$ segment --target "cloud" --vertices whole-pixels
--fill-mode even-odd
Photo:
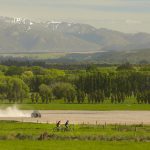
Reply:
[[[127,24],[141,24],[143,22],[139,20],[133,20],[129,19],[124,22]]]
[[[99,28],[100,27],[104,27],[123,31],[128,32],[145,31],[150,32],[150,27],[149,29],[150,23],[149,19],[150,17],[150,0],[76,0],[78,1],[72,0],[0,0],[0,14],[6,16],[18,17],[22,17],[34,19],[41,18],[44,20],[59,20],[72,21],[91,24]]]
[[[32,6],[33,8],[38,7],[43,7],[47,8],[48,7],[52,9],[66,9],[70,8],[75,9],[82,9],[89,10],[89,9],[97,11],[107,11],[126,12],[135,12],[133,11],[140,12],[150,12],[150,1],[146,0],[80,0],[76,1],[72,0],[0,0],[1,5],[10,6],[23,7]]]

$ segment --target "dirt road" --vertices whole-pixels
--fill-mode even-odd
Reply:
[[[67,119],[68,120],[73,124],[79,124],[84,123],[97,124],[95,123],[104,124],[105,122],[108,124],[117,124],[115,123],[122,124],[139,124],[141,123],[150,125],[150,111],[40,111],[42,116],[42,118],[38,119],[36,117],[36,119],[28,117],[0,117],[0,120],[14,120],[19,121],[28,122],[51,123],[56,123],[56,121],[61,120],[63,124]],[[23,111],[23,113],[30,115],[32,111]]]

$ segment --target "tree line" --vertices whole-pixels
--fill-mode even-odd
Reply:
[[[119,103],[124,103],[127,98],[134,97],[137,101],[137,103],[141,103],[150,104],[150,73],[148,69],[145,70],[140,68],[138,70],[131,65],[125,64],[114,69],[110,68],[109,70],[105,69],[101,70],[101,68],[96,66],[88,67],[87,69],[71,70],[47,69],[42,67],[36,66],[30,67],[4,66],[0,65],[0,98],[1,102],[18,103],[26,102],[35,103],[50,103],[54,100],[64,100],[65,103],[104,103],[105,101],[109,101],[114,104]]]

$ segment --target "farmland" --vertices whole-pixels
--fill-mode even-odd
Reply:
[[[29,141],[31,140],[24,141],[20,141],[16,140],[14,141],[0,141],[0,147],[4,150],[27,150],[25,149],[32,150],[43,150],[47,149],[64,150],[74,150],[78,149],[83,150],[92,150],[90,149],[98,150],[102,149],[109,150],[127,150],[125,149],[131,150],[135,150],[133,149],[140,150],[149,150],[150,143],[138,142],[108,142],[90,141],[53,141],[55,140],[47,141]]]
[[[81,0],[77,1],[69,0],[13,0],[0,0],[0,104],[0,150],[150,150],[150,27],[150,0],[87,0]]]
[[[150,77],[149,66],[145,65],[141,66],[136,66],[129,64],[124,64],[119,66],[105,67],[101,67],[94,65],[77,69],[72,66],[70,67],[75,69],[69,69],[64,65],[64,69],[60,69],[36,66],[9,66],[1,65],[0,68],[0,121],[0,147],[5,150],[23,150],[27,149],[31,150],[60,149],[64,150],[69,149],[73,150],[78,149],[85,150],[96,149],[123,150],[127,149],[148,150],[150,143],[150,128],[149,124],[150,98]],[[69,130],[66,130],[62,124],[58,131],[55,127],[56,121],[61,120],[63,124],[68,118],[71,124]],[[43,118],[30,118],[32,110],[39,110]],[[27,114],[29,116],[19,116],[15,113]],[[16,109],[12,109],[15,105]]]
[[[4,57],[8,57],[19,58],[17,57],[21,58],[25,58],[38,59],[42,60],[45,59],[57,59],[58,58],[66,55],[66,53],[42,53],[38,52],[40,53],[0,53],[0,58],[1,56]]]
[[[22,110],[82,110],[99,111],[104,111],[121,110],[132,110],[134,111],[139,110],[141,111],[150,110],[150,106],[146,104],[135,104],[131,103],[123,104],[70,104],[56,103],[53,103],[49,104],[15,104],[16,107]],[[1,102],[0,108],[4,108],[2,109],[9,107],[14,106],[14,104],[2,104]]]
[[[80,147],[81,150],[87,149],[97,149],[101,148],[114,150],[115,149],[119,150],[122,149],[124,150],[125,148],[130,147],[129,149],[135,149],[142,150],[144,147],[144,150],[148,150],[149,146],[150,135],[149,130],[150,132],[150,126],[146,126],[141,124],[137,125],[129,125],[131,126],[123,125],[83,125],[85,124],[80,125],[70,126],[75,130],[66,132],[60,131],[54,132],[53,129],[55,125],[46,124],[28,123],[11,122],[1,121],[0,124],[1,131],[0,132],[0,137],[1,139],[0,144],[1,148],[7,150],[14,149],[27,149],[25,148],[32,149],[36,149],[43,150],[47,148],[47,147],[59,149],[63,146],[62,150],[63,149],[68,149],[70,148],[74,150]],[[28,146],[30,143],[30,148]]]

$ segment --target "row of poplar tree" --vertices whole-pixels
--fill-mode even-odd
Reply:
[[[122,103],[124,102],[126,98],[134,97],[136,98],[138,103],[141,103],[150,104],[150,74],[147,72],[139,72],[127,71],[125,72],[105,73],[96,72],[92,73],[87,73],[79,76],[79,77],[75,82],[77,89],[83,92],[87,94],[89,98],[88,99],[89,103],[103,103],[105,99],[110,99],[112,103]]]
[[[32,103],[49,103],[56,99],[56,100],[63,99],[67,103],[103,103],[107,100],[110,100],[111,103],[123,103],[128,98],[133,97],[137,99],[137,103],[141,103],[150,104],[150,71],[137,71],[133,70],[129,71],[121,71],[101,72],[97,70],[91,71],[84,70],[84,71],[73,72],[69,71],[67,72],[60,70],[52,70],[37,68],[29,68],[30,70],[19,70],[19,66],[17,72],[16,69],[12,68],[5,71],[3,75],[0,75],[0,100],[4,102],[7,101],[11,103],[21,103],[28,100]]]

